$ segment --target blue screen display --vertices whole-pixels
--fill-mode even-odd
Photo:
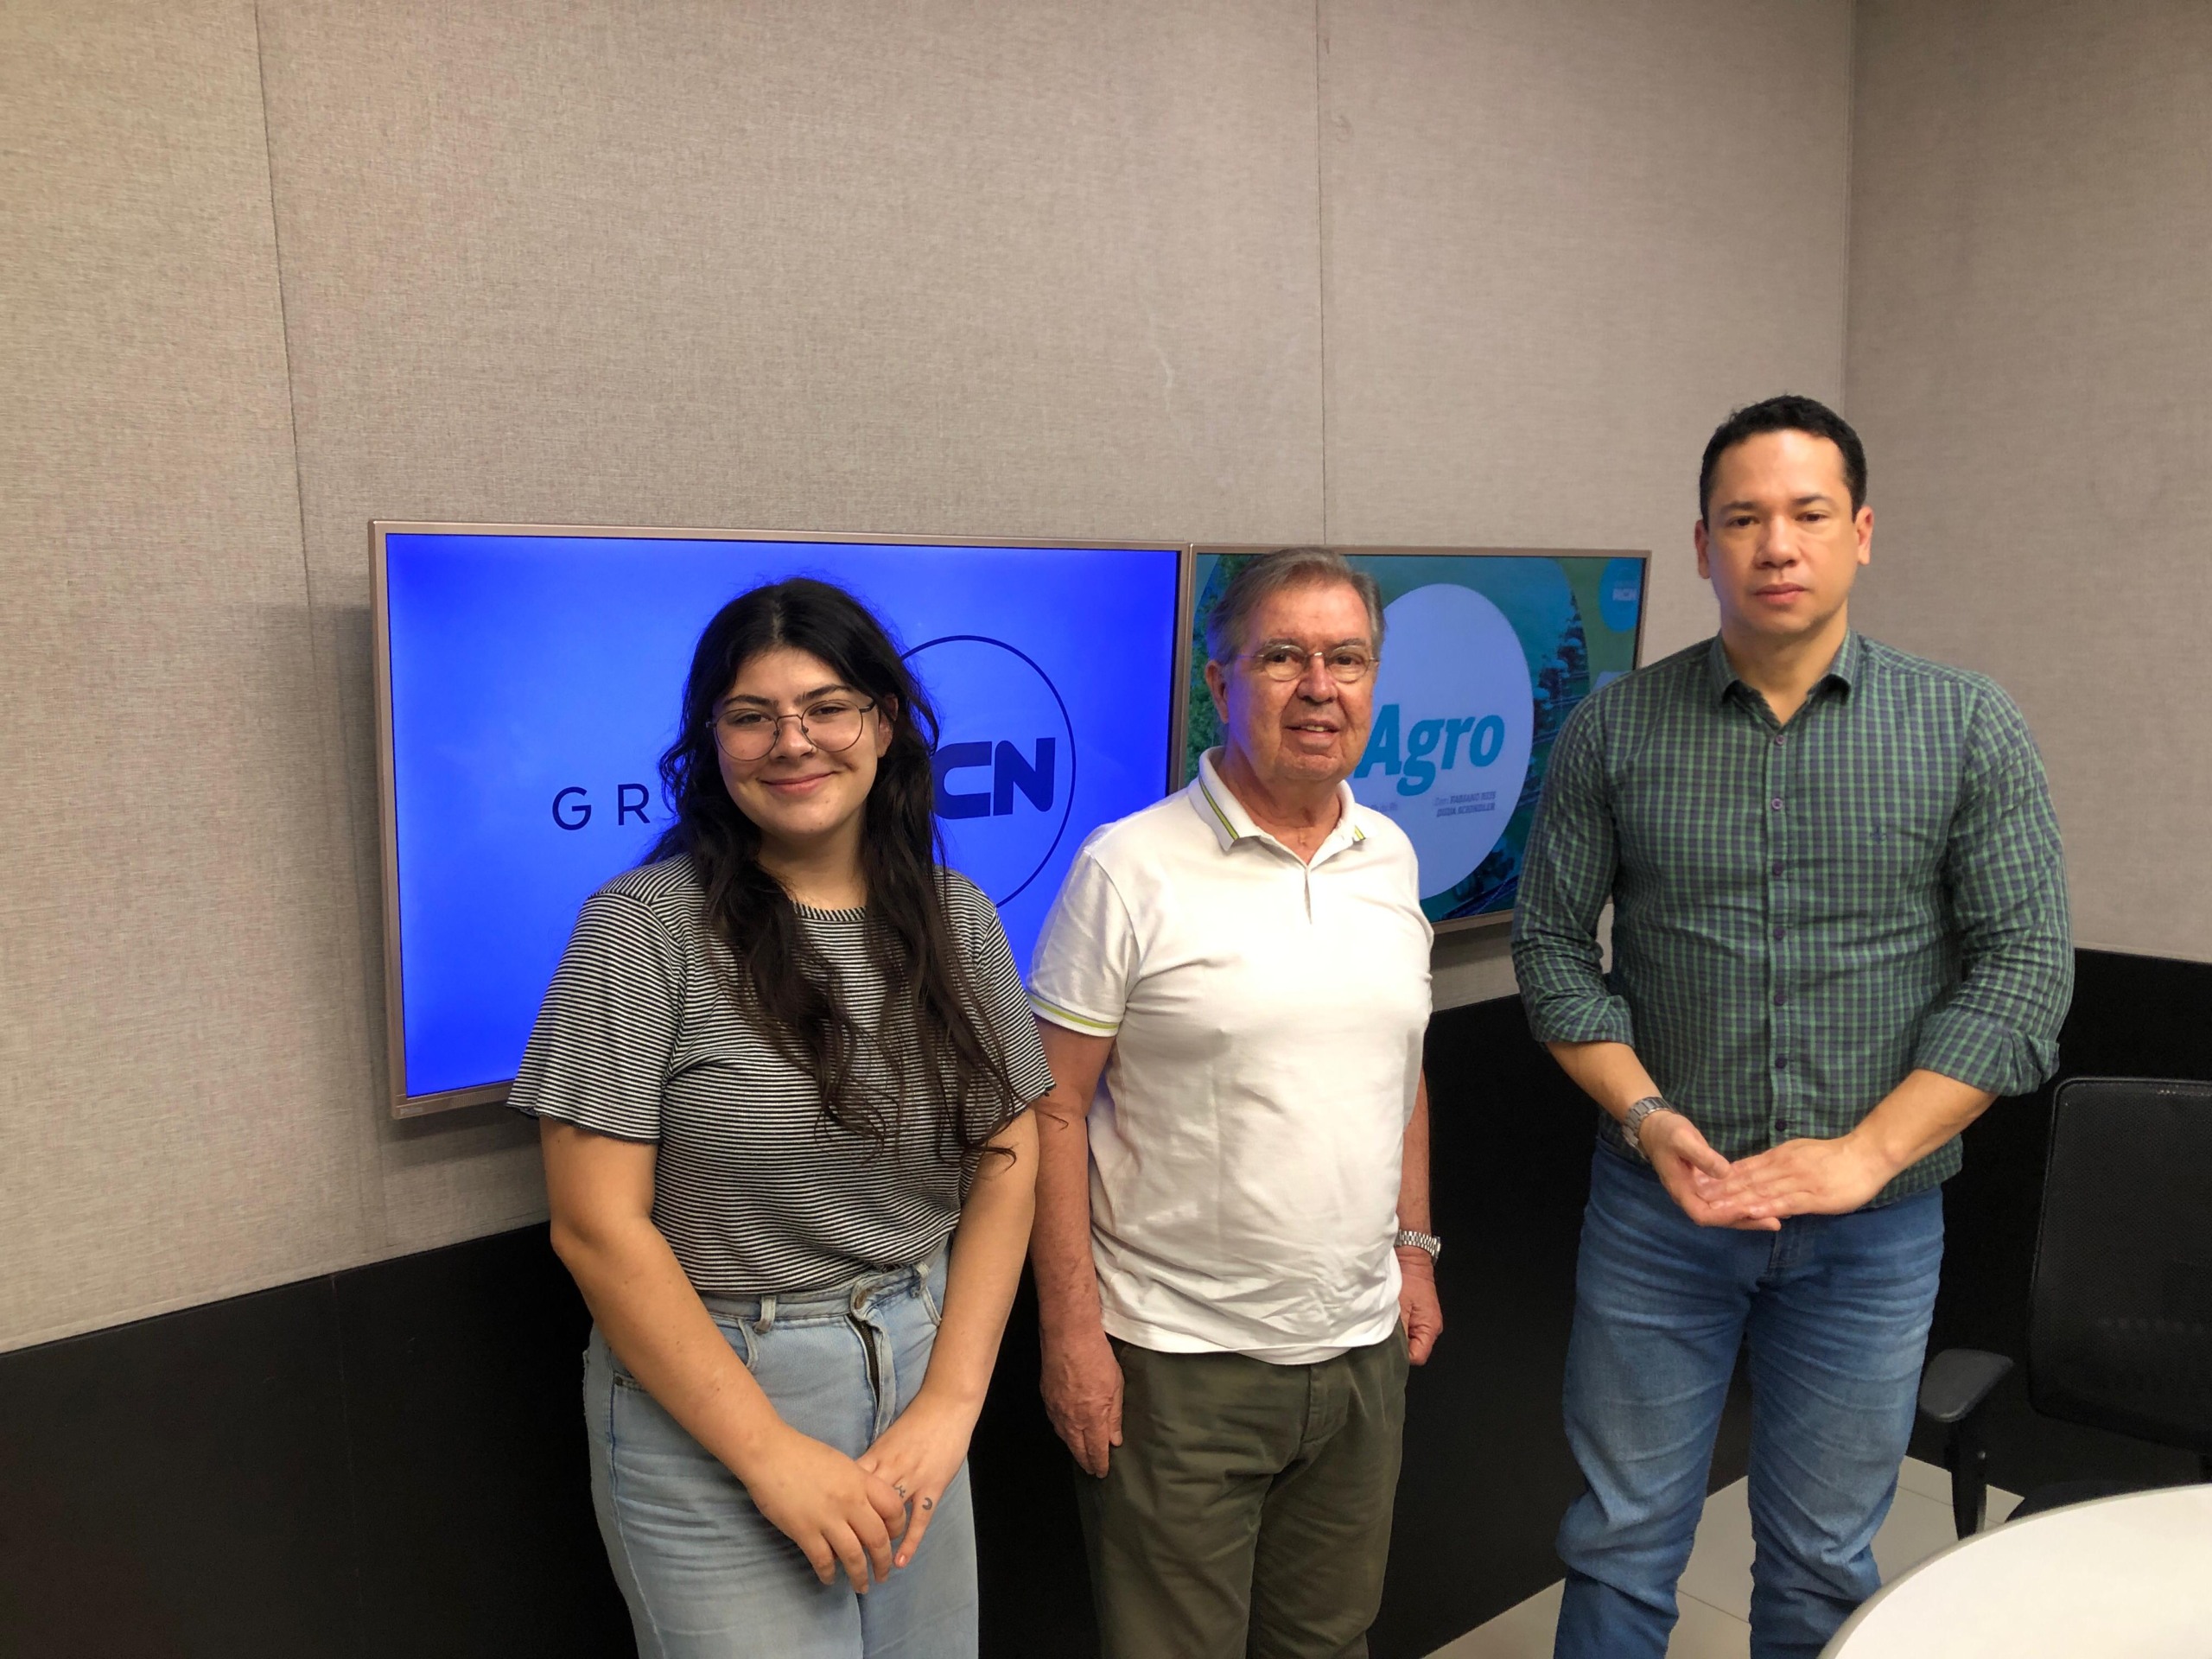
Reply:
[[[726,601],[758,583],[806,574],[846,587],[887,623],[939,712],[938,813],[950,860],[995,899],[1023,969],[1047,907],[1088,830],[1159,799],[1166,787],[1172,749],[1181,555],[1172,549],[1024,547],[391,531],[384,539],[405,1098],[509,1080],[583,899],[641,859],[671,816],[660,794],[656,761],[674,736],[683,683],[700,630]]]

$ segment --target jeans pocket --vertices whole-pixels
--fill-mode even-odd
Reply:
[[[649,1395],[650,1392],[634,1375],[609,1344],[607,1348],[609,1378],[614,1389]]]

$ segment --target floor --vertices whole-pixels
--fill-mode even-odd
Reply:
[[[1678,1586],[1681,1617],[1669,1648],[1669,1659],[1747,1659],[1752,1543],[1745,1484],[1740,1480],[1711,1495],[1706,1503],[1690,1561]],[[1941,1468],[1909,1458],[1901,1465],[1897,1497],[1873,1545],[1885,1582],[1956,1541],[1949,1506],[1948,1475]],[[1549,1659],[1561,1586],[1556,1583],[1432,1654],[1431,1659]],[[1993,1487],[1989,1493],[1989,1521],[1993,1524],[2008,1516],[2019,1497]]]

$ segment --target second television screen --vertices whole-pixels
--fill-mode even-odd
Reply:
[[[1376,579],[1384,607],[1385,639],[1373,694],[1373,725],[1351,787],[1360,803],[1389,817],[1406,831],[1418,855],[1422,907],[1433,923],[1502,918],[1515,906],[1522,857],[1554,738],[1568,715],[1590,692],[1636,667],[1648,560],[1641,554],[1343,550],[1353,565]],[[1194,775],[1199,754],[1220,741],[1219,726],[1205,680],[1204,619],[1236,569],[1262,550],[1198,549],[1183,776]]]

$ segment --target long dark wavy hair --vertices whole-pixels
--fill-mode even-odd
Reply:
[[[731,992],[737,1004],[817,1084],[827,1117],[881,1147],[910,1131],[913,1116],[925,1114],[940,1158],[971,1172],[988,1141],[1021,1106],[1001,1048],[986,1032],[969,965],[944,902],[931,761],[938,728],[935,711],[880,622],[852,595],[826,582],[797,577],[752,589],[725,605],[701,633],[685,687],[678,737],[659,760],[664,792],[676,816],[647,855],[647,861],[686,855],[703,884],[706,923],[729,950]],[[780,646],[806,652],[831,667],[846,685],[872,700],[892,734],[865,803],[861,859],[867,892],[867,945],[887,987],[879,1027],[866,1031],[849,1016],[831,965],[810,940],[783,886],[760,863],[760,831],[731,798],[721,777],[714,726],[715,709],[750,658]]]

